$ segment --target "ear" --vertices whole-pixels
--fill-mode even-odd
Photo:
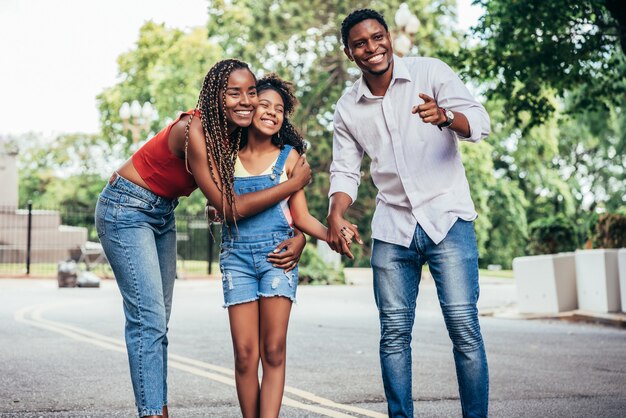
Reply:
[[[350,48],[344,47],[343,52],[344,50],[344,53],[348,58],[350,61],[354,61],[354,58],[353,58],[351,53],[349,49]]]

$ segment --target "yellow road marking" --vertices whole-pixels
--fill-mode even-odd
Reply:
[[[26,307],[16,311],[14,317],[16,321],[57,333],[73,339],[116,352],[127,353],[124,341],[106,336],[75,326],[43,318],[43,312],[60,306],[66,307],[67,303],[57,303]],[[285,392],[317,404],[313,405],[284,396],[282,403],[288,406],[334,418],[350,418],[355,416],[336,411],[327,408],[332,408],[354,413],[363,416],[377,418],[386,418],[385,414],[349,405],[344,405],[303,390],[286,386]],[[203,377],[231,386],[235,387],[234,370],[190,358],[174,354],[168,354],[168,366],[183,371]]]

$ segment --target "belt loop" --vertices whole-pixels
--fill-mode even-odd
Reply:
[[[110,185],[114,185],[115,182],[119,176],[116,171],[111,176],[109,180],[108,179],[108,184]]]

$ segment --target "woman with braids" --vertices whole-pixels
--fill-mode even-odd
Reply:
[[[221,208],[221,216],[228,222],[239,221],[273,206],[302,188],[311,180],[310,168],[303,157],[297,160],[290,180],[270,189],[239,196],[233,192],[233,168],[240,145],[242,129],[250,125],[258,102],[255,77],[244,62],[234,60],[223,60],[214,65],[206,75],[196,109],[185,113],[150,140],[114,173],[99,197],[96,209],[96,223],[97,231],[121,292],[126,319],[125,334],[132,381],[139,417],[167,417],[167,324],[170,316],[173,288],[176,272],[176,239],[174,213],[178,197],[188,195],[199,187],[212,206]],[[289,270],[302,252],[304,240],[301,235],[279,244],[269,257],[274,264]]]
[[[295,297],[298,280],[296,268],[287,272],[272,265],[264,256],[279,242],[291,236],[293,226],[318,239],[326,240],[326,228],[308,212],[304,190],[300,189],[288,198],[255,215],[223,224],[220,266],[223,275],[224,305],[228,310],[234,351],[236,388],[243,417],[277,417],[280,410],[285,380],[286,336],[291,307]],[[290,85],[273,74],[257,82],[258,106],[250,127],[243,130],[242,142],[234,167],[234,191],[240,197],[285,183],[293,176],[305,147],[303,139],[288,120],[297,102]],[[259,360],[263,368],[262,382],[259,387],[258,372]]]

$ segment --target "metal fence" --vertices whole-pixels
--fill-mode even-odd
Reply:
[[[112,277],[112,273],[101,247],[95,230],[93,209],[76,207],[40,208],[29,204],[26,208],[0,207],[0,276],[9,277],[29,276],[34,277],[56,277],[58,262],[75,260],[80,268],[92,271],[103,277]],[[220,228],[216,225],[211,226],[213,235],[203,213],[191,216],[177,214],[178,264],[179,277],[204,276],[214,273],[217,268],[218,246],[214,244],[220,241]]]

